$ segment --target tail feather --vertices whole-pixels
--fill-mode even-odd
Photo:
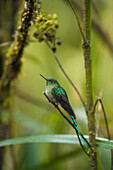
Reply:
[[[70,116],[76,129],[82,140],[85,146],[88,148],[88,147],[80,132],[77,126],[77,124],[73,116],[71,114]]]

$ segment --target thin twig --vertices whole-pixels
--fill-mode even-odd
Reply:
[[[105,121],[106,127],[108,138],[110,141],[110,134],[108,124],[105,110],[102,102],[101,98],[98,98],[95,103],[94,108],[94,112],[95,114],[95,110],[98,102],[100,102],[102,109]]]
[[[0,48],[11,45],[12,42],[13,44],[13,41],[8,41],[10,42],[5,42],[0,44]],[[38,41],[34,40],[30,39],[29,42],[36,42]]]
[[[99,103],[97,116],[97,121],[96,134],[95,136],[98,137],[99,131],[100,120],[101,110],[101,104]]]
[[[87,40],[83,31],[79,18],[73,5],[71,1],[72,0],[68,0],[69,3],[75,15],[76,19],[78,23],[79,28],[83,39],[85,43]]]
[[[113,44],[111,40],[111,38],[109,34],[108,30],[105,30],[105,26],[103,24],[102,26],[102,21],[99,15],[98,10],[95,6],[94,8],[94,1],[92,2],[93,4],[92,10],[94,11],[94,15],[92,15],[92,29],[98,33],[98,34],[102,40],[107,46],[111,53],[112,52],[113,54]],[[75,6],[78,11],[81,19],[83,17],[82,12],[83,12],[83,8],[79,5],[80,4],[76,2],[78,1],[73,1],[73,5],[75,9]],[[98,19],[95,19],[95,14],[97,15]],[[113,55],[109,55],[112,57],[113,57]],[[97,22],[98,20],[99,22],[99,23]]]
[[[95,103],[94,108],[94,112],[95,114],[95,110],[98,102],[100,102],[102,109],[105,121],[106,127],[108,137],[109,141],[111,139],[108,125],[106,114],[103,104],[101,98],[98,98]],[[113,170],[113,149],[111,149],[111,170]]]
[[[68,122],[74,129],[76,131],[78,139],[82,148],[85,153],[89,156],[89,155],[85,149],[81,141],[77,131],[75,127],[74,126],[74,125],[62,112],[59,108],[58,105],[57,105],[53,102],[51,100],[44,91],[43,93],[48,100],[50,103],[51,101],[51,105],[52,103],[55,107],[60,113]],[[81,132],[80,132],[83,138],[90,148],[90,145],[88,141],[86,139],[82,134]]]
[[[3,47],[10,45],[12,42],[13,41],[8,41],[10,42],[5,42],[0,44],[0,48]]]
[[[45,40],[45,41],[47,45],[51,51],[54,57],[60,68],[68,80],[75,90],[79,97],[85,109],[85,104],[77,88],[67,74],[60,62],[58,58],[54,52],[53,51],[49,43],[47,43],[49,42]]]
[[[97,128],[96,133],[96,137],[98,137],[99,129],[100,121],[101,109],[101,104],[99,103],[97,116],[97,126],[96,130]],[[102,92],[101,90],[99,97],[100,96],[101,99],[102,97]]]
[[[74,128],[76,132],[79,142],[83,150],[89,158],[90,155],[89,154],[85,149],[82,143],[79,135],[77,130],[75,129],[77,128]],[[86,141],[86,140],[82,134],[81,134],[84,140]],[[90,148],[89,142],[88,145]],[[80,133],[81,133],[81,132],[80,131]]]

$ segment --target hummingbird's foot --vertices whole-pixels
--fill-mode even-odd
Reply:
[[[53,103],[53,104],[56,108],[55,104],[56,105],[53,100],[54,99],[52,99],[48,100],[49,103]]]
[[[53,105],[56,107],[54,108],[58,108],[58,104]]]
[[[53,101],[53,99],[50,100],[52,101],[48,101],[51,102],[55,107],[56,109],[58,106],[58,104]]]
[[[52,101],[48,100],[48,102],[51,102],[55,107],[56,109],[58,106],[58,104],[54,103],[53,99],[50,100]]]
[[[54,103],[52,98],[51,97],[49,101],[48,99],[48,102]]]

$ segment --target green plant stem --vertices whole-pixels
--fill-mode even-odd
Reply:
[[[91,38],[90,33],[91,35],[91,0],[83,0],[84,12],[84,31],[86,38],[88,41],[83,44],[84,55],[85,67],[86,85],[86,110],[88,121],[89,136],[91,148],[93,148],[90,151],[90,156],[91,168],[92,170],[96,170],[97,168],[97,159],[96,150],[95,133],[95,119],[93,107],[93,101],[92,84],[92,80],[91,63],[91,49],[90,44]]]
[[[86,39],[86,38],[81,25],[79,18],[73,5],[71,1],[72,0],[68,0],[69,3],[73,11],[75,16],[78,23],[79,28],[83,39],[85,43]]]
[[[100,103],[104,117],[105,121],[106,128],[109,141],[111,139],[110,134],[109,128],[108,125],[106,113],[104,107],[103,103],[100,97],[96,100],[94,107],[94,112],[95,114],[95,109],[97,105],[98,101]],[[111,170],[113,170],[113,149],[111,149]]]
[[[50,45],[46,39],[45,41],[47,45],[51,51],[53,55],[53,56],[55,59],[61,70],[70,83],[72,85],[80,99],[85,109],[85,104],[83,99],[80,93],[77,88],[72,81],[66,72],[62,65],[60,61],[55,53],[55,51],[54,53]]]

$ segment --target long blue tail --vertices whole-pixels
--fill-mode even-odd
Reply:
[[[80,132],[77,126],[77,124],[74,117],[71,115],[70,116],[71,118],[75,127],[81,138],[85,146],[88,148],[88,147]]]

